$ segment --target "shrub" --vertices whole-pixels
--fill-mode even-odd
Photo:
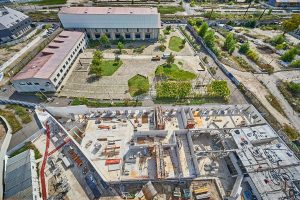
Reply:
[[[258,55],[254,50],[251,49],[249,50],[248,51],[246,54],[248,58],[255,62],[257,62],[259,60],[259,56]]]
[[[274,46],[284,43],[286,41],[284,36],[281,34],[277,36],[272,39],[271,39],[270,43]]]
[[[192,86],[190,82],[183,82],[171,81],[167,81],[165,82],[161,82],[156,85],[156,90],[157,98],[176,98],[178,99],[187,97],[190,93],[192,88]]]
[[[207,23],[208,22],[204,22],[204,24],[203,22],[199,29],[198,34],[199,36],[203,38],[207,32],[209,27]]]
[[[280,59],[285,62],[290,62],[294,59],[298,52],[297,48],[293,48],[289,50],[288,50],[282,55]]]
[[[288,90],[294,95],[300,94],[300,83],[289,82],[287,85]]]
[[[228,87],[227,82],[223,80],[214,80],[216,81],[212,81],[210,85],[208,85],[208,93],[213,96],[220,97],[225,98],[223,99],[228,99],[230,95],[230,91]]]
[[[161,52],[162,50],[162,52],[166,50],[166,46],[162,44],[160,45],[158,46],[160,47],[158,47]]]
[[[300,60],[296,60],[294,61],[288,65],[290,66],[288,67],[295,68],[300,68]]]
[[[247,42],[245,43],[240,46],[239,53],[243,54],[247,54],[247,53],[250,49],[250,47],[249,42]]]
[[[229,54],[232,54],[235,49],[236,42],[232,33],[229,33],[227,36],[225,41],[224,44],[223,48],[227,51],[228,51]]]

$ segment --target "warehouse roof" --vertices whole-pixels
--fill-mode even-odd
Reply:
[[[21,80],[25,79],[32,78],[46,79],[51,77],[51,76],[57,69],[64,60],[66,56],[67,56],[84,33],[81,32],[63,31],[45,48],[30,62],[11,80]]]
[[[141,15],[148,14],[156,14],[158,13],[157,8],[150,8],[132,7],[62,7],[60,13],[69,14],[115,14],[119,15],[138,14],[143,14]]]
[[[29,17],[21,12],[12,9],[7,7],[4,7],[0,8],[0,30],[6,29],[11,27],[17,24],[27,18],[29,18]]]

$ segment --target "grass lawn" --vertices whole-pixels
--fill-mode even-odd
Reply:
[[[168,46],[170,50],[178,52],[182,50],[184,47],[183,43],[183,39],[180,39],[182,38],[176,36],[172,36],[170,39],[169,44],[169,46]]]
[[[39,151],[31,142],[27,142],[26,144],[25,142],[25,145],[11,154],[10,157],[13,157],[29,149],[35,150],[34,151],[35,159],[38,159],[42,157],[41,153]]]
[[[22,130],[22,127],[20,123],[15,116],[13,112],[5,110],[0,109],[0,115],[4,117],[7,121],[11,127],[12,129],[12,133],[14,133],[20,130],[21,128]]]
[[[175,64],[167,65],[169,64],[165,64],[158,66],[155,72],[155,75],[160,76],[164,76],[168,78],[169,80],[178,81],[187,81],[192,80],[196,78],[196,74],[195,74],[191,72],[179,69],[177,65]]]
[[[178,12],[183,12],[184,10],[182,6],[159,6],[158,8],[158,12],[161,14],[174,14]]]
[[[145,77],[140,75],[137,75],[128,80],[128,83],[130,95],[134,97],[135,96],[146,93],[149,91],[149,87],[150,87],[148,78]]]
[[[116,61],[110,60],[103,60],[100,66],[103,71],[102,70],[102,75],[105,76],[111,76],[123,63],[122,61],[114,62]]]
[[[39,1],[35,1],[29,2],[30,4],[37,5],[53,5],[60,4],[64,4],[68,1],[66,0],[43,0]]]
[[[9,109],[14,110],[16,115],[18,115],[20,118],[23,124],[26,124],[32,121],[31,117],[29,113],[26,109],[26,108],[23,107],[18,105],[7,105],[6,108]]]
[[[114,73],[123,63],[122,61],[106,60],[102,60],[100,64],[100,65],[95,66],[91,66],[90,69],[91,70],[95,71],[100,70],[101,72],[101,76],[110,76],[114,74]]]

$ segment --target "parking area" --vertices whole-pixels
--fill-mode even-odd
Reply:
[[[129,93],[128,80],[138,74],[148,77],[150,85],[154,86],[155,80],[155,71],[158,66],[166,62],[163,58],[158,61],[151,61],[152,57],[157,56],[162,57],[163,52],[158,49],[160,42],[130,42],[126,44],[122,54],[117,56],[122,60],[123,63],[119,69],[111,76],[103,76],[99,78],[92,78],[89,74],[89,69],[95,49],[88,49],[79,56],[71,74],[69,78],[64,81],[63,86],[57,94],[58,96],[75,97],[82,97],[109,100],[115,100],[132,98]],[[182,69],[196,73],[198,77],[194,84],[207,84],[211,79],[210,74],[205,70],[198,71],[201,67],[199,66],[200,58],[196,56],[188,43],[185,46],[180,52],[173,52],[168,48],[168,41],[173,36],[184,38],[178,29],[174,28],[169,35],[166,35],[166,40],[165,45],[167,48],[164,52],[171,52],[175,55],[175,63]],[[116,56],[115,51],[118,49],[114,46],[110,49],[103,50],[103,57],[107,60],[114,60]],[[145,48],[142,53],[136,53],[136,48],[144,45]]]

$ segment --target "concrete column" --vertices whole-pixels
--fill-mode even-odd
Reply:
[[[135,33],[133,32],[129,33],[131,34],[131,40],[135,40]]]
[[[145,40],[145,31],[144,30],[140,33],[141,35],[141,40]]]
[[[125,35],[125,34],[126,33],[122,32],[120,33],[122,37],[126,40]]]
[[[113,32],[110,33],[111,39],[111,40],[115,40],[115,33]]]

